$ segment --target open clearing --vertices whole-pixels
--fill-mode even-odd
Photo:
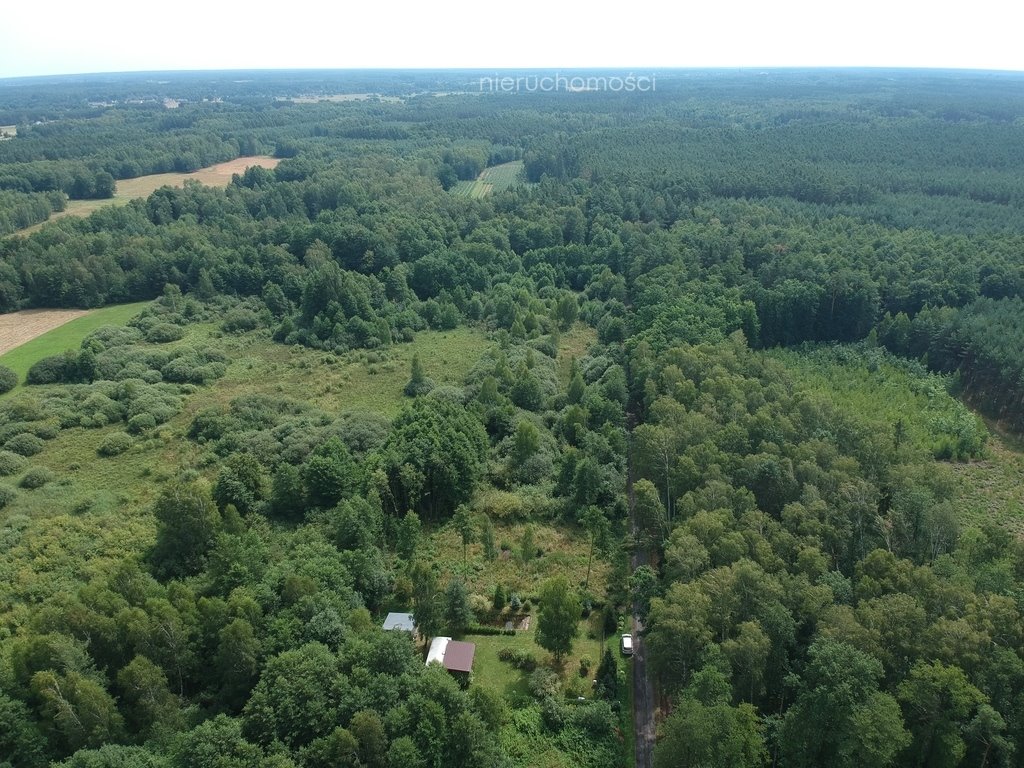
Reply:
[[[146,175],[117,181],[115,194],[112,199],[92,200],[69,200],[64,211],[53,213],[47,221],[18,231],[14,234],[27,235],[37,231],[45,224],[67,216],[85,217],[102,207],[110,205],[124,205],[133,199],[148,197],[154,191],[164,186],[182,187],[187,180],[193,180],[209,186],[218,187],[227,187],[234,174],[240,174],[250,167],[257,166],[273,170],[281,160],[268,156],[244,157],[218,164],[189,173],[167,173]]]
[[[513,161],[484,169],[475,181],[460,181],[452,189],[453,195],[475,199],[482,198],[494,192],[501,192],[521,183],[520,175],[523,168],[523,161]]]
[[[9,367],[17,373],[21,382],[32,364],[44,357],[59,354],[68,349],[77,349],[86,335],[99,327],[106,325],[122,325],[139,312],[149,302],[110,306],[94,310],[36,309],[0,315],[0,363]]]
[[[0,140],[5,140],[14,138],[17,134],[17,126],[13,125],[6,126],[0,126]]]
[[[0,356],[39,336],[72,320],[87,314],[89,310],[61,309],[57,310],[45,309],[32,309],[0,315]]]

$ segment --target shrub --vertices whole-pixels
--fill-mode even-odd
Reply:
[[[169,323],[160,323],[150,328],[145,334],[146,341],[153,343],[166,343],[179,340],[185,336],[185,330],[183,327]]]
[[[0,365],[0,394],[6,393],[13,389],[18,383],[18,379],[17,375],[13,370],[6,366]]]
[[[133,444],[131,436],[123,432],[118,432],[110,435],[103,439],[97,448],[97,452],[100,456],[107,457],[111,457],[120,455],[127,451]]]
[[[520,649],[507,647],[499,650],[498,655],[499,660],[509,663],[514,668],[528,672],[534,671],[537,666],[536,658],[532,652]]]
[[[465,629],[465,634],[469,635],[488,636],[515,636],[515,630],[496,626],[475,624],[471,624]]]
[[[57,355],[40,359],[30,367],[26,377],[26,384],[39,385],[58,383],[69,379],[69,359],[64,355]]]
[[[17,491],[9,486],[5,485],[0,485],[0,509],[7,507],[17,497]]]
[[[561,687],[561,682],[557,674],[551,670],[544,667],[537,667],[529,676],[528,684],[531,694],[538,699],[557,696]]]
[[[27,464],[27,460],[22,456],[7,450],[0,450],[0,476],[9,476],[21,472]]]
[[[157,421],[151,413],[139,413],[131,417],[128,422],[127,427],[128,432],[135,435],[139,434],[155,427]]]
[[[22,488],[29,489],[36,489],[55,479],[55,475],[49,468],[41,466],[34,466],[29,468],[19,483]]]
[[[252,310],[245,308],[236,308],[227,312],[221,326],[225,332],[237,332],[250,331],[255,329],[259,326],[260,322],[259,316]]]
[[[27,433],[21,433],[9,439],[3,447],[7,450],[25,457],[33,456],[42,451],[44,444],[43,440],[35,435]]]

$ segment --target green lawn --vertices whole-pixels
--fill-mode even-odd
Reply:
[[[473,683],[497,692],[513,703],[522,698],[530,699],[528,684],[529,673],[514,668],[509,664],[499,660],[498,653],[503,648],[516,648],[533,653],[539,664],[549,665],[553,663],[552,656],[535,642],[536,614],[531,617],[530,629],[516,632],[515,636],[468,636],[463,639],[476,645],[476,650],[473,667]],[[579,634],[574,643],[572,652],[562,663],[565,684],[579,676],[579,659],[587,655],[592,661],[589,675],[578,690],[579,695],[593,698],[592,682],[601,658],[602,646],[600,640],[599,614],[595,613],[590,619],[581,621]],[[596,639],[589,637],[591,633],[597,634]]]
[[[94,330],[105,325],[122,325],[139,313],[150,302],[139,302],[129,304],[115,305],[93,310],[89,314],[71,321],[40,336],[0,356],[0,363],[9,367],[18,374],[19,381],[23,382],[24,378],[32,364],[45,357],[58,354],[70,349],[77,349],[85,337]]]
[[[494,192],[504,191],[518,184],[522,183],[521,176],[523,165],[522,161],[511,162],[485,168],[474,181],[458,181],[450,191],[456,196],[470,198],[482,198]]]

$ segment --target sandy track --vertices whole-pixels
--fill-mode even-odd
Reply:
[[[74,319],[88,314],[88,310],[60,309],[33,309],[0,315],[0,355],[5,353],[41,335]]]

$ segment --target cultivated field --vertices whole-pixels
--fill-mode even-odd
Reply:
[[[0,315],[0,364],[6,365],[16,372],[21,382],[32,364],[44,357],[59,354],[68,349],[77,349],[85,336],[96,328],[106,325],[121,325],[138,313],[149,302],[139,302],[131,304],[117,305],[94,310],[58,309],[36,309]]]
[[[227,187],[235,173],[241,174],[249,167],[256,166],[271,169],[277,166],[279,159],[267,156],[252,156],[239,158],[195,171],[191,173],[173,173],[153,174],[118,181],[114,198],[101,200],[70,200],[64,211],[52,214],[48,220],[19,231],[15,234],[27,235],[39,230],[45,224],[67,216],[85,217],[101,207],[112,205],[124,205],[133,199],[148,197],[154,191],[164,186],[181,187],[186,180],[194,180],[209,186],[220,187]]]
[[[42,309],[33,309],[0,315],[0,356],[5,353],[39,336],[72,320],[87,314],[88,310],[62,309],[58,310]]]
[[[513,161],[484,169],[475,181],[459,181],[451,191],[457,196],[476,199],[485,197],[493,192],[503,191],[522,182],[520,176],[523,166],[522,161]]]

